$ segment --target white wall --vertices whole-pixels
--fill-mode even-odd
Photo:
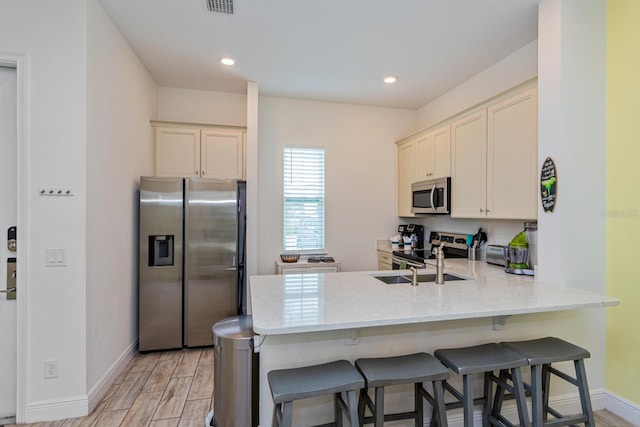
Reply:
[[[539,36],[539,165],[548,155],[554,158],[558,175],[558,194],[555,213],[539,213],[539,227],[538,236],[540,277],[545,280],[553,280],[601,293],[605,293],[605,255],[606,166],[605,157],[606,53],[606,0],[544,0],[540,3]],[[604,313],[592,314],[582,313],[584,328],[575,332],[577,340],[591,350],[589,377],[590,387],[604,387],[604,344],[605,324]]]
[[[165,87],[160,87],[158,93],[159,100],[158,115],[157,119],[162,120],[195,123],[206,123],[243,126],[247,126],[247,96],[237,94]]]
[[[88,4],[87,135],[87,234],[86,238],[87,266],[87,389],[90,395],[90,405],[95,404],[108,385],[110,369],[116,369],[113,364],[133,349],[137,340],[137,213],[138,209],[137,188],[140,175],[153,175],[153,132],[148,120],[157,116],[157,85],[107,15],[97,0],[90,0]]]
[[[397,160],[395,141],[416,129],[416,111],[371,107],[260,96],[259,107],[258,151],[259,203],[258,222],[258,251],[260,255],[258,273],[263,274],[274,274],[274,262],[282,251],[282,151],[284,146],[313,146],[326,148],[326,250],[341,263],[344,271],[377,269],[376,238],[387,238],[397,227]]]
[[[420,128],[424,128],[474,106],[538,75],[537,74],[537,41],[533,41],[475,76],[422,107],[418,111],[418,123]]]
[[[27,222],[22,232],[21,250],[18,254],[19,265],[28,265],[20,297],[27,299],[26,349],[24,363],[26,374],[26,422],[58,415],[66,416],[81,415],[86,409],[86,308],[85,278],[86,274],[86,211],[85,179],[86,161],[86,75],[87,53],[86,2],[82,0],[49,3],[8,0],[3,2],[0,17],[0,51],[26,55],[28,64],[26,117],[27,167],[24,172],[26,179]],[[48,268],[44,266],[45,248],[66,248],[67,267]],[[74,197],[43,197],[38,195],[38,188],[49,186],[74,189]],[[44,380],[43,362],[48,359],[59,360],[59,378]]]

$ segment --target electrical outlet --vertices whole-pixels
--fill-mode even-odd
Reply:
[[[44,377],[45,379],[54,378],[58,378],[59,375],[58,370],[58,360],[46,360],[44,363]]]

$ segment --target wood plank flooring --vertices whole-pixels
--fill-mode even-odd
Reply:
[[[89,416],[56,421],[27,424],[23,426],[40,427],[179,427],[204,426],[207,413],[212,409],[213,399],[213,347],[201,349],[188,349],[142,354],[138,354],[130,364],[116,380],[107,393]]]
[[[214,392],[213,347],[202,349],[189,349],[143,354],[138,354],[118,378],[92,413],[88,416],[63,420],[20,425],[31,427],[203,427],[208,412],[212,409]],[[597,427],[634,427],[634,425],[605,410],[594,412]]]

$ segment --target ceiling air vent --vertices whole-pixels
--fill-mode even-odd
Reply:
[[[220,13],[229,15],[233,15],[234,13],[233,0],[203,0],[205,9],[210,12],[216,13]]]

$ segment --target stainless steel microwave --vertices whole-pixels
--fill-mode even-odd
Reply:
[[[416,182],[412,184],[412,205],[411,212],[417,214],[450,214],[451,186],[451,177],[441,178]]]

